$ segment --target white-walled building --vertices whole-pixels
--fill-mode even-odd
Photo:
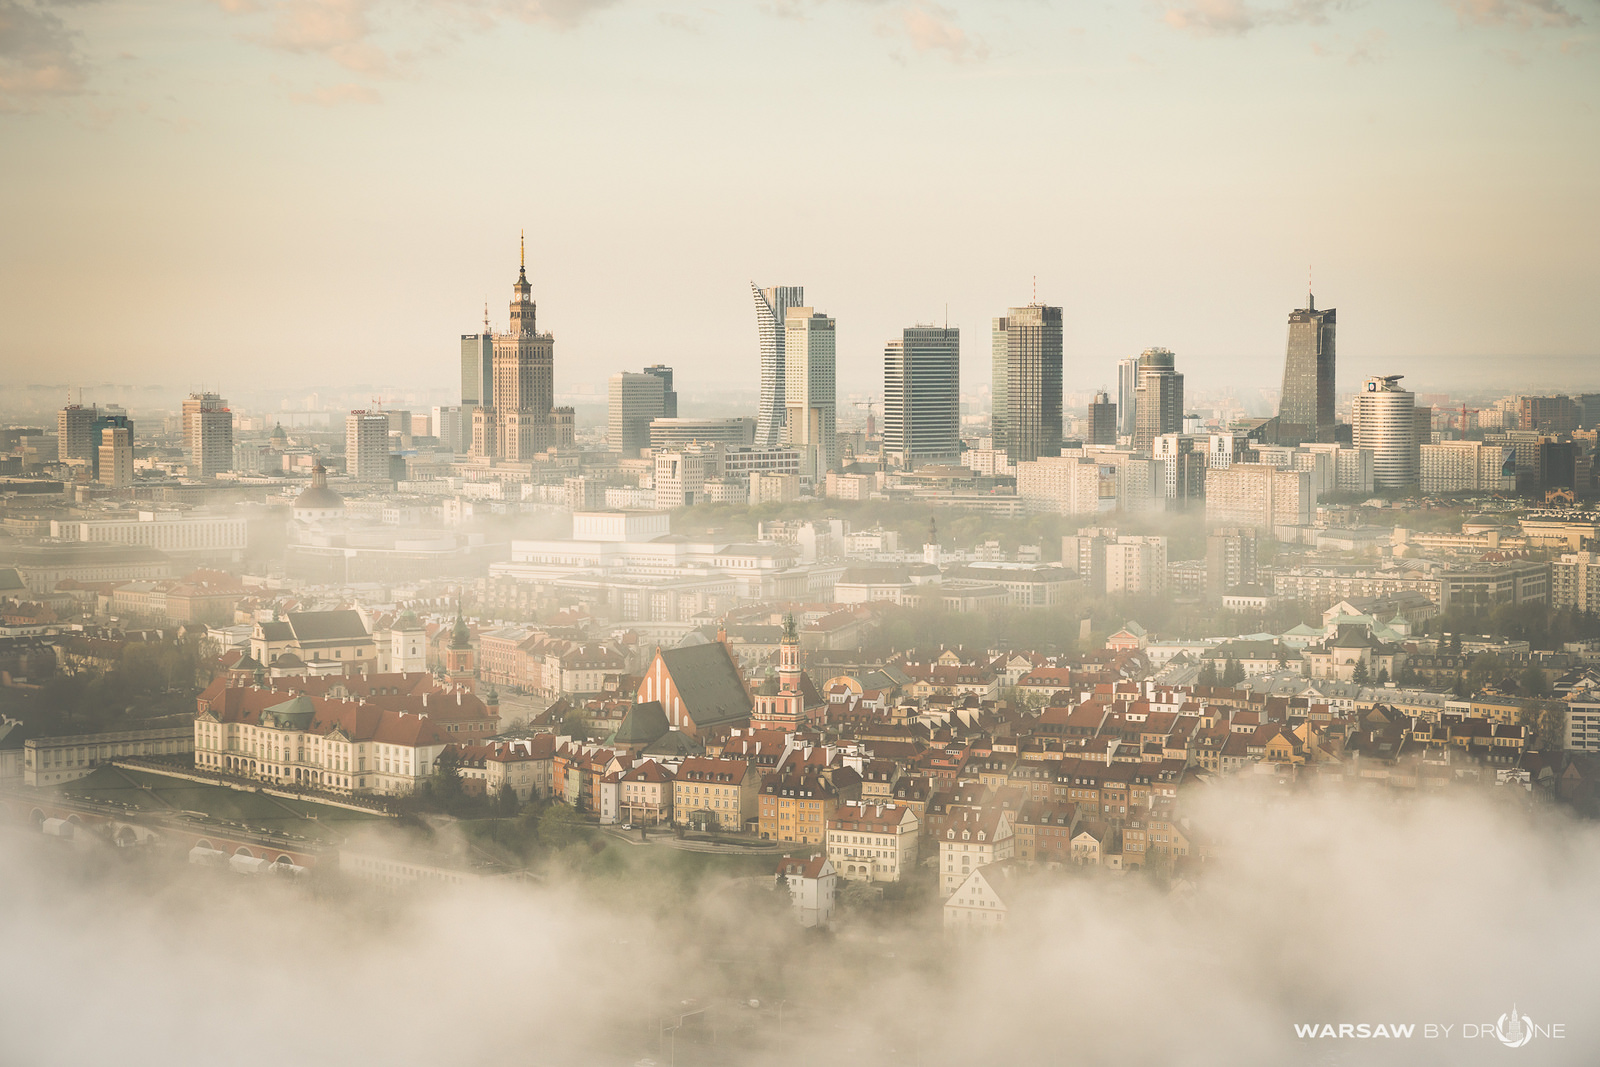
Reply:
[[[407,795],[415,791],[433,772],[436,759],[450,741],[446,733],[429,716],[384,710],[364,702],[312,698],[302,694],[262,710],[202,711],[194,721],[195,767],[286,785],[297,785],[338,792]]]
[[[1226,469],[1212,469],[1208,474],[1206,492],[1206,515],[1208,522],[1229,526],[1249,526],[1268,531],[1280,526],[1309,525],[1315,502],[1310,472],[1280,469],[1266,464],[1235,463]]]
[[[785,856],[778,864],[776,875],[778,887],[787,892],[797,920],[805,927],[825,927],[831,922],[836,906],[836,890],[837,876],[833,866],[826,856],[815,854],[807,859],[798,859]]]
[[[1445,441],[1437,444],[1420,444],[1420,486],[1423,492],[1438,493],[1473,491],[1513,492],[1517,485],[1512,449],[1475,441]]]
[[[966,880],[974,869],[1014,857],[1015,841],[1012,826],[1013,812],[1001,809],[970,809],[949,820],[939,843],[939,885],[941,898],[948,899]]]
[[[51,537],[58,540],[145,546],[174,556],[234,561],[242,560],[248,543],[247,520],[241,517],[197,511],[165,510],[142,510],[135,512],[112,512],[100,517],[51,521]]]
[[[898,882],[916,868],[920,822],[916,814],[904,805],[855,803],[839,804],[828,823],[826,841],[827,854],[836,872],[848,880]]]
[[[1368,377],[1352,402],[1353,443],[1355,447],[1371,449],[1374,456],[1374,481],[1379,488],[1403,487],[1418,482],[1418,446],[1414,394],[1398,386],[1401,375]]]

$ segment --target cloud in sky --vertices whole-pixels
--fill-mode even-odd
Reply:
[[[1326,23],[1330,12],[1347,5],[1347,0],[1291,0],[1287,3],[1251,3],[1246,0],[1189,0],[1183,3],[1167,4],[1162,18],[1169,26],[1201,36],[1239,36],[1263,27],[1299,24],[1319,25]]]
[[[900,8],[896,13],[900,28],[916,51],[920,53],[941,55],[953,62],[986,58],[988,50],[984,43],[969,36],[955,21],[955,12],[934,3],[918,2]]]
[[[1558,0],[1449,0],[1449,4],[1463,24],[1492,27],[1507,26],[1522,29],[1545,28],[1570,28],[1581,24],[1583,20]]]
[[[381,103],[382,97],[375,89],[355,83],[343,83],[331,86],[317,86],[309,93],[294,93],[290,95],[291,100],[297,103],[311,104],[324,107],[333,107],[348,103],[358,103],[371,104]]]
[[[41,98],[74,94],[84,90],[87,80],[87,66],[75,47],[74,34],[48,4],[23,0],[0,0],[0,110],[23,110],[36,105]]]

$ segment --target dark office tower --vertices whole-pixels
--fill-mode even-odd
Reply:
[[[993,408],[991,433],[996,448],[1005,450],[1012,462],[1032,461],[1041,456],[1059,456],[1062,437],[1062,308],[1034,304],[1010,309],[1006,317],[993,319],[992,346],[993,371],[992,388]]]
[[[664,418],[678,418],[677,394],[674,389],[673,380],[673,368],[660,364],[644,367],[644,373],[655,376],[662,379],[663,385],[662,401]]]
[[[761,450],[777,449],[783,441],[787,418],[786,375],[786,324],[788,308],[804,305],[803,286],[759,288],[751,284],[757,313],[761,373],[758,415],[754,448]]]
[[[904,328],[901,339],[887,342],[884,359],[884,416],[881,453],[888,463],[908,471],[929,463],[954,463],[960,456],[959,398],[959,329],[947,327],[919,326]]]
[[[1574,442],[1545,439],[1538,445],[1538,462],[1537,473],[1540,487],[1546,490],[1559,489],[1577,490],[1576,468],[1577,448]]]
[[[1118,407],[1105,391],[1096,393],[1089,406],[1089,443],[1093,445],[1116,445],[1118,432]]]
[[[1335,441],[1334,417],[1336,309],[1316,311],[1313,298],[1308,294],[1308,308],[1293,311],[1290,316],[1286,360],[1278,421],[1278,442],[1285,444],[1312,442],[1331,443]]]
[[[491,333],[461,335],[461,404],[465,407],[493,407],[493,338]]]
[[[1134,438],[1134,450],[1149,454],[1152,450],[1155,438],[1164,434],[1182,432],[1184,377],[1175,371],[1175,356],[1170,350],[1163,348],[1149,348],[1140,355],[1138,365],[1138,382],[1136,390],[1136,424]]]

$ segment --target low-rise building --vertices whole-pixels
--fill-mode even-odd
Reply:
[[[743,760],[692,757],[683,761],[674,778],[671,816],[674,823],[700,830],[715,830],[732,833],[743,832],[747,821],[757,818],[759,788],[756,772]]]
[[[776,873],[776,888],[787,892],[796,920],[806,927],[826,927],[831,921],[836,907],[836,872],[827,857],[819,853],[803,859],[786,856],[779,862]]]
[[[951,813],[939,839],[939,882],[941,899],[950,897],[975,868],[1014,857],[1013,812],[992,806],[986,809],[974,807]]]
[[[162,729],[108,732],[96,734],[30,738],[23,742],[23,783],[34,787],[54,785],[85,777],[97,767],[119,758],[178,758],[194,751],[194,731],[186,726]]]
[[[838,807],[827,825],[827,854],[837,872],[846,879],[863,881],[898,882],[914,870],[917,862],[920,820],[908,807],[879,803],[846,803]]]

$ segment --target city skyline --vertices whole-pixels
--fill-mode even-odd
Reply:
[[[1115,361],[1157,344],[1178,351],[1196,387],[1242,366],[1278,378],[1283,312],[1301,298],[1308,264],[1319,290],[1345,309],[1341,391],[1404,361],[1421,381],[1468,358],[1596,356],[1581,310],[1595,283],[1597,156],[1589,142],[1568,136],[1600,102],[1592,77],[1593,8],[1423,3],[1396,10],[1310,5],[1175,4],[1101,13],[1064,8],[938,12],[862,5],[784,4],[789,13],[679,11],[693,31],[674,28],[638,4],[576,5],[449,32],[427,48],[432,25],[394,7],[308,2],[149,12],[137,23],[119,3],[28,8],[68,53],[71,82],[27,93],[27,57],[5,54],[3,137],[34,164],[0,177],[9,199],[34,207],[16,220],[1,264],[6,359],[33,380],[102,381],[133,363],[177,389],[225,379],[225,390],[314,373],[330,384],[375,380],[420,387],[436,381],[440,338],[474,331],[514,227],[529,227],[531,275],[567,354],[556,387],[597,386],[647,338],[690,390],[728,366],[753,377],[759,365],[742,290],[749,279],[806,278],[839,319],[842,367],[874,366],[883,339],[908,322],[946,322],[979,337],[995,309],[1022,303],[1037,276],[1041,298],[1063,307],[1069,364],[1097,368],[1080,389],[1112,388]],[[802,106],[831,133],[831,152],[793,163],[775,146],[745,144],[766,108]],[[903,185],[866,165],[935,135],[956,145],[948,168]],[[1050,131],[1028,140],[1002,188],[985,192],[986,140],[998,121]],[[456,162],[465,146],[497,138],[531,109],[537,136],[512,139],[509,160],[462,185]],[[87,319],[72,302],[88,254],[109,285]],[[257,326],[233,344],[238,382],[216,365],[214,338],[247,317]],[[652,324],[667,313],[695,328],[659,339]],[[1284,141],[1285,124],[1315,127],[1315,139]],[[1179,88],[1204,75],[1209,91],[1187,100]],[[448,61],[470,46],[478,60],[469,72]],[[963,376],[981,369],[981,352],[969,344]],[[996,225],[1026,206],[1029,226]]]

